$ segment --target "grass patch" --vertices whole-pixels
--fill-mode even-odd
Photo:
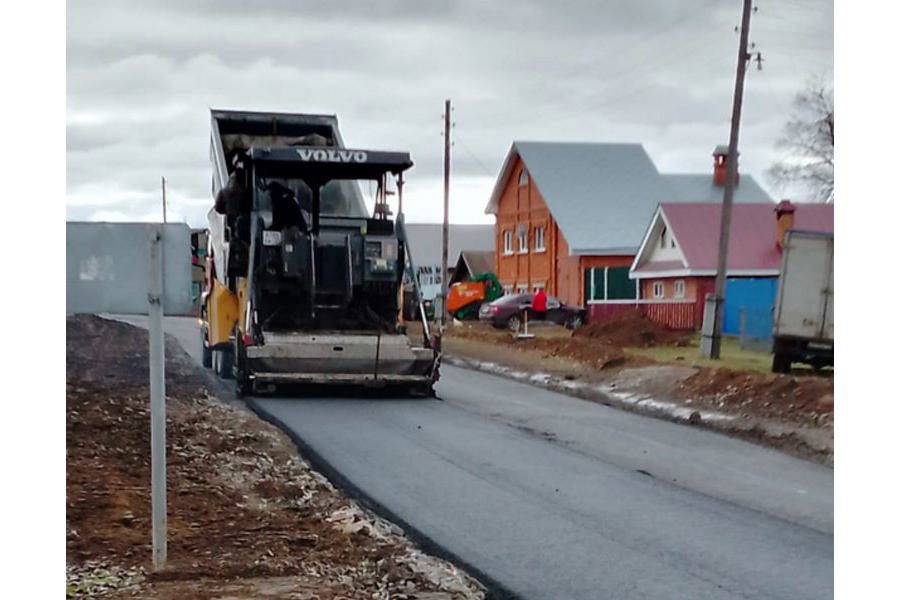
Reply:
[[[649,358],[658,362],[689,366],[699,366],[725,368],[744,371],[753,371],[767,373],[771,372],[772,360],[772,353],[765,351],[741,350],[738,338],[723,337],[720,360],[711,360],[702,358],[700,353],[699,334],[692,337],[689,345],[680,347],[668,346],[659,346],[644,348],[624,348],[626,355],[639,356]]]

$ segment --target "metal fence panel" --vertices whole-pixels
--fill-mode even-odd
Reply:
[[[146,314],[148,310],[149,239],[153,228],[162,227],[164,242],[164,312],[171,315],[187,315],[195,313],[191,299],[191,262],[190,229],[187,224],[67,222],[66,255],[67,270],[66,291],[66,313],[95,313]]]
[[[723,327],[723,332],[730,335],[739,335],[743,338],[751,338],[759,340],[772,340],[773,310],[777,288],[777,278],[768,277],[766,278],[728,278],[726,284]]]

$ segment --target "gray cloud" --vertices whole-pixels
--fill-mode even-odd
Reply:
[[[454,99],[454,219],[478,220],[503,157],[514,139],[632,141],[643,142],[661,170],[702,172],[710,168],[712,146],[727,141],[737,42],[738,5],[717,0],[568,1],[560,4],[539,1],[325,2],[212,0],[141,2],[83,0],[69,5],[67,15],[67,183],[71,218],[87,218],[101,211],[137,216],[154,214],[161,174],[167,176],[173,201],[193,225],[203,223],[209,196],[208,107],[337,113],[348,145],[409,150],[416,162],[407,190],[422,219],[432,215],[424,207],[440,203],[442,102],[447,97]],[[762,173],[779,155],[774,143],[787,116],[792,97],[810,75],[828,73],[833,62],[833,3],[794,0],[761,4],[751,27],[751,38],[765,58],[764,71],[749,71],[742,134],[742,167],[766,184]]]

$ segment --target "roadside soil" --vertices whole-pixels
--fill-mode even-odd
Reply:
[[[418,551],[398,527],[373,515],[339,493],[324,477],[311,469],[287,437],[236,402],[217,399],[204,386],[205,377],[173,339],[167,340],[167,359],[168,561],[166,570],[154,574],[151,563],[149,392],[146,331],[123,323],[82,315],[67,318],[67,374],[66,407],[67,436],[66,529],[68,598],[319,598],[396,598],[441,599],[484,598],[484,587],[453,565]]]
[[[709,427],[826,464],[833,463],[833,372],[799,371],[786,375],[684,364],[659,363],[648,357],[629,354],[628,349],[663,345],[685,348],[686,355],[696,351],[689,336],[663,328],[634,312],[602,324],[589,325],[573,332],[557,326],[541,324],[529,328],[534,339],[520,340],[511,332],[494,328],[480,322],[456,322],[448,327],[443,344],[446,360],[525,380],[581,397],[649,414]]]

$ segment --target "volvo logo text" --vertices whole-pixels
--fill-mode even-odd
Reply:
[[[328,162],[339,162],[348,163],[350,162],[363,163],[367,162],[367,153],[363,151],[344,150],[332,149],[311,149],[305,148],[296,150],[301,160],[305,161]]]

